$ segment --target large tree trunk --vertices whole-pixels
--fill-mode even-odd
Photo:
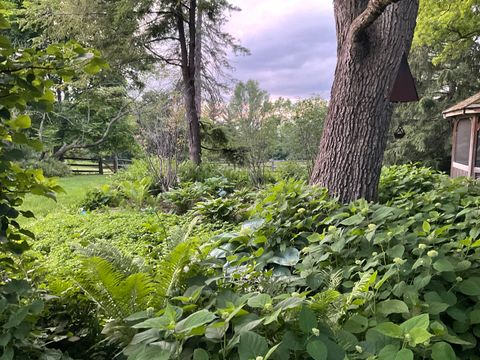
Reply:
[[[320,143],[319,150],[310,182],[328,188],[331,194],[339,197],[341,201],[346,202],[360,198],[374,201],[377,197],[379,179],[393,107],[389,98],[403,54],[409,51],[414,30],[418,8],[418,0],[334,0],[338,47],[336,52],[338,57],[328,114]]]

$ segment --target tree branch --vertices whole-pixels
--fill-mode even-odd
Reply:
[[[364,11],[353,20],[349,28],[349,31],[347,35],[346,44],[352,45],[357,39],[360,33],[370,26],[372,23],[380,17],[388,6],[402,0],[369,0],[368,4]]]

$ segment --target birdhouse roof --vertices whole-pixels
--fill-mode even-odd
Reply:
[[[461,115],[468,114],[476,114],[480,113],[480,92],[476,94],[447,109],[443,113],[444,118]]]

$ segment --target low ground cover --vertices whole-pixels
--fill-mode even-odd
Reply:
[[[32,228],[37,235],[26,269],[34,270],[37,287],[54,296],[38,320],[52,349],[72,358],[108,359],[114,356],[127,359],[396,359],[476,359],[480,327],[480,239],[480,184],[467,179],[451,179],[432,170],[409,165],[386,168],[382,177],[379,203],[371,203],[361,200],[342,205],[323,189],[306,185],[302,180],[291,179],[256,188],[250,186],[240,189],[235,180],[217,176],[198,182],[185,182],[170,193],[156,195],[147,184],[123,174],[101,190],[102,197],[89,195],[67,214],[53,213],[34,223]],[[81,205],[111,195],[112,189],[123,198],[117,203],[102,202],[95,210],[79,210]],[[70,311],[74,302],[78,304],[76,311]]]

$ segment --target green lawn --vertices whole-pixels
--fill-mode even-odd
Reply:
[[[59,183],[66,192],[57,194],[57,202],[44,197],[29,194],[26,198],[24,203],[21,208],[23,210],[30,210],[35,214],[36,218],[41,218],[50,213],[59,212],[63,212],[79,203],[90,189],[103,184],[107,183],[110,177],[103,175],[79,175],[59,179]]]

